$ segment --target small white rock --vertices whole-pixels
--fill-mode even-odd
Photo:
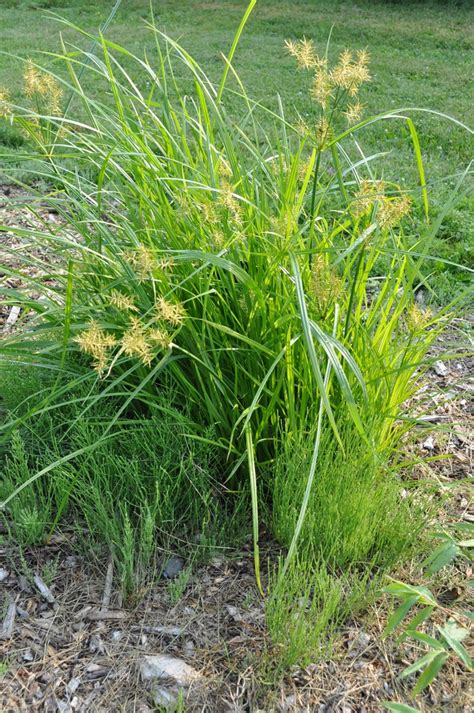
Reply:
[[[9,572],[5,569],[2,567],[0,567],[0,582],[1,582],[8,578],[9,574]]]
[[[181,659],[165,654],[158,654],[156,655],[148,655],[143,657],[140,663],[140,672],[143,680],[154,680],[173,679],[178,685],[187,686],[203,678],[200,673]]]
[[[445,364],[440,360],[438,360],[433,364],[433,368],[436,374],[441,377],[444,377],[448,375],[449,371]]]
[[[31,649],[32,648],[27,648],[24,652],[22,658],[23,660],[27,662],[31,662],[34,661],[34,655]]]
[[[433,451],[435,447],[435,445],[434,440],[432,436],[430,436],[423,442],[422,447],[426,450]]]

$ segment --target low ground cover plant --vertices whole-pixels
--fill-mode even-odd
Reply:
[[[22,317],[13,334],[1,339],[0,356],[9,369],[44,370],[50,377],[6,410],[2,433],[11,453],[6,454],[2,509],[10,528],[26,542],[40,539],[68,518],[79,518],[95,537],[114,551],[127,592],[152,559],[156,542],[197,537],[216,543],[228,517],[252,522],[256,576],[260,589],[259,536],[264,525],[286,552],[270,580],[269,627],[278,636],[284,618],[294,624],[287,664],[314,653],[324,633],[373,589],[381,574],[409,555],[431,512],[399,449],[414,423],[406,406],[429,365],[428,350],[463,297],[435,311],[416,300],[419,288],[430,290],[423,269],[442,219],[462,192],[462,179],[437,220],[432,222],[418,135],[411,116],[396,111],[363,119],[363,87],[370,79],[369,53],[363,47],[332,56],[329,46],[318,51],[308,39],[288,40],[286,49],[306,75],[314,103],[313,117],[295,124],[263,107],[247,93],[232,62],[243,27],[255,2],[251,2],[227,58],[217,87],[185,49],[150,23],[155,52],[142,58],[100,35],[91,53],[68,48],[52,58],[66,69],[68,80],[29,61],[25,67],[25,105],[6,104],[3,113],[23,131],[28,149],[11,156],[10,176],[30,174],[27,202],[36,226],[9,228],[24,243],[42,247],[40,255],[11,247],[16,262],[4,274],[22,279],[23,289],[2,291],[8,303],[22,306]],[[376,173],[376,156],[365,156],[358,140],[374,121],[403,121],[411,139],[420,184],[410,192]],[[102,102],[86,92],[83,76],[105,79],[109,96]],[[309,604],[296,611],[290,605],[300,584]],[[416,201],[425,215],[414,231],[409,212]],[[45,423],[47,449],[28,436]],[[195,90],[183,95],[176,74],[186,73]],[[303,636],[307,619],[321,622],[314,637]],[[225,110],[228,95],[242,107],[232,119]],[[42,216],[45,204],[57,218],[53,223]],[[360,153],[357,162],[349,158],[348,143]]]

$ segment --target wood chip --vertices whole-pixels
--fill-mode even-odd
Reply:
[[[16,613],[16,603],[10,596],[10,600],[8,605],[6,614],[3,621],[2,628],[0,634],[0,639],[10,639],[12,635],[15,621]]]
[[[47,602],[51,604],[55,604],[55,599],[53,595],[50,590],[39,575],[37,573],[34,577],[34,583],[38,590],[42,596]]]
[[[122,610],[110,610],[104,611],[102,610],[92,609],[86,613],[84,618],[93,621],[122,620],[128,618],[129,614]]]
[[[9,315],[5,323],[3,328],[3,332],[6,333],[10,331],[17,320],[19,316],[21,308],[17,306],[13,306],[10,311]]]
[[[102,601],[102,610],[105,611],[109,609],[110,603],[112,590],[113,580],[113,560],[114,559],[110,558],[107,569],[103,596]]]
[[[174,637],[183,635],[185,632],[185,628],[177,626],[151,626],[147,625],[139,626],[131,626],[131,631],[137,632],[141,632],[149,634],[156,634],[164,636]]]

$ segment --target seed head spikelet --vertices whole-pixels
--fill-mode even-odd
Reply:
[[[178,303],[173,303],[167,300],[163,297],[161,297],[156,304],[157,313],[159,318],[173,326],[179,326],[184,320],[186,314],[183,306]]]
[[[149,366],[152,360],[153,356],[152,348],[148,341],[145,327],[137,317],[131,317],[129,329],[123,334],[121,342],[124,353],[128,356],[140,359],[145,365]]]
[[[6,118],[11,115],[11,111],[9,105],[9,95],[6,89],[0,87],[0,118]]]
[[[112,291],[109,297],[109,304],[115,307],[120,310],[127,311],[137,311],[137,308],[133,301],[131,297],[125,295],[117,290],[112,290]]]
[[[412,201],[409,195],[404,195],[398,198],[391,198],[385,197],[378,210],[377,219],[381,227],[388,228],[398,225],[404,217],[408,215],[412,206]]]
[[[92,356],[94,361],[93,366],[101,374],[105,369],[108,362],[108,353],[116,344],[116,339],[113,335],[102,330],[96,321],[90,321],[88,328],[75,337],[74,340],[79,346],[82,351]]]
[[[422,331],[429,325],[433,318],[433,311],[429,308],[423,308],[415,303],[408,309],[406,316],[406,324],[409,331],[415,333]]]

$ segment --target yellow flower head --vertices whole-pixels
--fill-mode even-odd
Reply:
[[[358,51],[355,60],[350,50],[344,50],[339,57],[338,63],[331,72],[331,79],[335,86],[342,88],[348,91],[349,95],[354,96],[356,95],[361,84],[370,80],[370,75],[368,69],[369,53],[365,50]]]
[[[410,332],[415,333],[422,331],[429,325],[433,317],[433,311],[429,308],[423,309],[415,303],[408,310],[406,316],[406,321],[407,327]]]
[[[175,264],[173,257],[162,257],[157,260],[157,266],[160,270],[164,271],[168,270],[172,270]]]
[[[218,213],[216,209],[216,203],[212,202],[206,202],[201,205],[201,213],[202,211],[203,222],[207,224],[214,225],[218,223],[219,219]]]
[[[355,195],[354,200],[351,206],[351,211],[355,217],[361,217],[374,206],[376,202],[380,202],[384,201],[385,197],[384,195],[385,185],[383,181],[370,181],[365,179],[361,181],[359,189]]]
[[[223,181],[219,198],[219,201],[223,207],[227,209],[235,222],[239,225],[242,223],[242,211],[240,203],[235,197],[233,193],[232,187],[227,181]]]
[[[171,344],[171,340],[170,336],[166,331],[158,329],[153,329],[149,331],[148,336],[150,340],[155,343],[163,349],[167,349]]]
[[[110,305],[115,307],[120,310],[127,311],[137,311],[137,308],[134,304],[132,298],[131,298],[116,290],[112,290],[112,291],[109,297],[109,301]]]
[[[350,126],[354,124],[360,120],[364,107],[359,101],[349,104],[344,114],[346,118],[348,125]]]
[[[309,136],[311,132],[310,128],[308,124],[305,120],[300,118],[295,125],[295,128],[297,132],[300,136],[305,137]]]
[[[367,67],[370,61],[370,56],[369,51],[365,48],[361,50],[358,50],[356,54],[357,56],[357,62],[359,65]]]
[[[158,317],[173,326],[179,326],[184,321],[186,314],[183,305],[167,301],[164,297],[161,297],[156,304],[156,308],[158,313]]]
[[[217,173],[221,178],[227,178],[231,176],[232,174],[232,170],[227,160],[222,157],[221,157],[218,164]]]
[[[46,92],[48,100],[50,112],[54,115],[60,113],[61,106],[60,104],[63,93],[62,89],[58,82],[50,75],[45,75],[44,80],[46,87]]]
[[[74,340],[79,346],[82,351],[92,356],[94,361],[94,367],[100,374],[104,371],[108,362],[108,352],[116,345],[116,340],[114,336],[103,331],[95,321],[91,321],[87,329],[80,333]]]
[[[154,252],[144,246],[141,246],[135,250],[124,253],[124,257],[126,261],[134,270],[139,280],[143,281],[149,278],[154,268],[158,265],[154,254]]]
[[[225,243],[225,239],[224,234],[221,230],[215,228],[212,232],[211,237],[214,244],[217,249],[221,249],[224,247]]]
[[[316,54],[313,41],[305,38],[301,40],[293,41],[289,40],[285,41],[285,46],[289,54],[296,59],[298,67],[302,69],[313,69],[319,65],[322,61]]]
[[[314,99],[324,108],[327,106],[329,100],[332,96],[333,82],[329,73],[326,69],[322,69],[315,75],[311,89],[311,93]]]
[[[121,342],[123,350],[127,356],[136,357],[141,360],[147,367],[151,362],[153,355],[151,347],[147,340],[146,330],[138,318],[134,317],[130,321],[130,327],[122,336]]]
[[[398,225],[405,216],[410,212],[412,204],[412,199],[408,195],[404,195],[398,198],[391,198],[385,197],[377,212],[377,218],[380,226],[384,228],[390,228]]]
[[[332,307],[342,291],[343,285],[341,279],[328,263],[324,255],[316,255],[313,261],[311,278],[309,288],[309,293],[315,302],[319,311],[324,314]]]
[[[297,229],[297,218],[295,214],[295,210],[291,207],[288,207],[283,210],[281,214],[271,219],[270,224],[272,232],[283,237],[287,237],[293,234]]]
[[[0,118],[4,118],[9,117],[11,113],[9,105],[9,95],[7,91],[0,86]]]
[[[25,68],[23,77],[24,81],[24,88],[26,96],[31,98],[36,94],[44,95],[46,88],[43,79],[42,73],[36,68],[31,60],[28,60]]]
[[[60,102],[63,92],[61,87],[55,78],[48,74],[39,70],[30,59],[28,60],[24,72],[24,88],[26,96],[32,98],[38,95],[47,101],[49,109],[52,114],[57,114],[60,110]]]

